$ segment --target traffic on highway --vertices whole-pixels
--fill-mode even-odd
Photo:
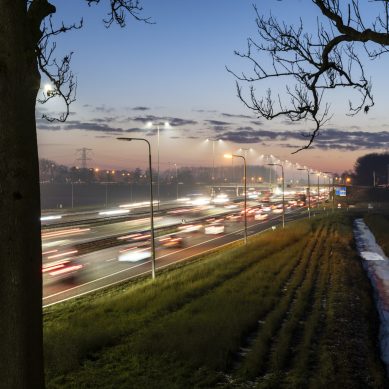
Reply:
[[[47,306],[79,296],[150,272],[152,251],[151,240],[150,219],[146,208],[135,214],[133,204],[123,204],[112,210],[74,214],[67,218],[47,218],[42,220],[43,284],[43,305]],[[283,205],[281,197],[251,193],[245,210],[242,198],[230,198],[223,193],[212,198],[200,195],[189,196],[173,203],[162,204],[154,219],[156,263],[157,270],[243,238],[245,215],[247,222],[247,235],[252,235],[271,228],[282,228],[281,219],[283,215]],[[290,221],[307,215],[307,206],[304,193],[294,192],[285,201],[285,220]],[[324,193],[319,199],[311,199],[311,209],[318,209],[321,202],[321,209],[325,208],[327,198]]]

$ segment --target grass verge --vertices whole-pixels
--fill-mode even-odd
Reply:
[[[186,266],[165,271],[155,281],[143,280],[132,282],[50,308],[45,311],[45,339],[46,373],[49,388],[79,388],[90,387],[113,388],[162,388],[261,387],[319,387],[340,382],[345,387],[383,387],[387,384],[376,344],[378,326],[369,284],[352,245],[351,221],[347,217],[337,216],[293,223],[284,230],[270,231],[252,239],[247,247],[241,246],[206,256]]]

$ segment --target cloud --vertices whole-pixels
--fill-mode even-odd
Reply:
[[[281,123],[282,124],[289,126],[294,126],[299,124],[300,123],[296,121],[286,120],[282,120]]]
[[[224,126],[229,125],[232,123],[223,121],[215,120],[205,120],[205,122],[214,126]]]
[[[251,123],[258,126],[263,124],[261,121],[257,120],[253,120],[249,123]]]
[[[364,149],[368,150],[375,149],[386,149],[389,144],[389,131],[370,132],[364,131],[347,131],[334,128],[327,129],[322,129],[314,141],[312,148],[324,150],[334,149],[341,150],[354,151]],[[298,148],[308,142],[308,135],[297,131],[280,131],[256,130],[251,127],[241,127],[234,130],[227,131],[219,135],[219,139],[239,143],[258,143],[264,141],[282,142],[278,145],[291,148]],[[284,142],[289,139],[297,140],[302,142],[300,146]]]
[[[102,124],[87,122],[74,121],[64,122],[63,129],[66,130],[76,130],[89,131],[102,132],[109,133],[113,132],[118,133],[124,132],[122,128],[112,127],[107,124]]]
[[[221,113],[222,116],[227,117],[236,118],[251,119],[254,117],[246,115],[238,114],[233,114],[225,113]]]
[[[218,112],[216,110],[212,110],[198,109],[194,109],[191,111],[201,113],[214,113]]]
[[[215,132],[219,132],[217,133],[221,132],[228,131],[228,128],[224,126],[220,125],[216,125],[212,127],[212,130]]]
[[[143,111],[150,110],[150,108],[148,107],[141,106],[137,106],[129,109],[132,109],[130,110],[139,111]]]
[[[109,116],[105,116],[107,117],[99,118],[90,119],[90,121],[98,123],[103,123],[119,121],[117,117]]]
[[[46,124],[38,124],[37,127],[38,130],[45,130],[54,131],[58,131],[62,129],[60,125]]]
[[[104,105],[98,106],[97,105],[94,109],[95,113],[96,112],[111,113],[115,111],[115,108],[111,107],[107,107],[107,106],[103,104]]]
[[[129,128],[125,130],[124,131],[124,132],[129,133],[135,133],[144,132],[144,129],[138,128]]]
[[[193,120],[185,119],[174,117],[159,117],[152,115],[147,115],[145,116],[139,116],[132,118],[133,121],[140,122],[145,124],[149,122],[152,122],[155,126],[159,125],[160,126],[164,126],[165,123],[168,122],[170,126],[174,127],[190,125],[194,125],[198,124],[198,122]]]

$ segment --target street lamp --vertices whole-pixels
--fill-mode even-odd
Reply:
[[[212,143],[212,179],[211,177],[212,185],[212,198],[214,194],[214,189],[215,173],[215,142],[218,142],[219,140],[220,139],[212,138],[207,138],[207,141],[211,141]]]
[[[334,181],[335,181],[334,177],[334,173],[332,172],[323,172],[326,174],[331,174],[332,178],[332,212],[334,212],[335,206],[335,186]]]
[[[247,246],[247,170],[246,159],[245,157],[241,155],[231,154],[225,154],[224,157],[228,159],[237,158],[242,158],[244,163],[244,241]]]
[[[298,168],[297,170],[305,171],[307,172],[308,182],[308,212],[309,218],[311,218],[310,207],[311,209],[310,202],[310,173],[309,169],[305,168]]]
[[[152,260],[152,279],[155,279],[155,261],[156,257],[155,252],[155,244],[154,223],[154,219],[153,196],[153,189],[152,172],[151,149],[150,142],[143,138],[131,138],[119,137],[118,140],[129,141],[143,141],[147,143],[148,147],[149,166],[150,188],[150,214],[151,234],[151,238]]]
[[[161,124],[157,123],[157,191],[158,201],[157,205],[159,211],[160,208],[160,125]],[[164,128],[168,128],[170,123],[166,122],[164,124]],[[153,122],[149,122],[149,126],[151,127],[153,126]]]
[[[282,202],[283,212],[282,217],[283,229],[285,226],[285,196],[284,191],[285,193],[284,181],[285,183],[284,176],[284,168],[282,164],[278,163],[270,163],[267,165],[272,166],[279,166],[281,167],[282,175]]]
[[[319,207],[320,193],[320,184],[319,182],[320,172],[317,173],[311,172],[311,174],[316,174],[317,176],[317,208],[319,211]]]
[[[178,167],[176,163],[174,163],[176,176],[176,197],[177,201],[179,197],[178,188]]]

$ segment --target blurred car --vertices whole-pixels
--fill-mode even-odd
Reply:
[[[119,252],[118,261],[123,262],[137,262],[151,257],[151,251],[150,247],[133,247],[131,248],[122,250]]]
[[[283,213],[283,209],[281,208],[276,208],[271,211],[275,214],[279,214]]]
[[[176,235],[169,235],[171,236],[164,237],[159,239],[159,242],[162,247],[167,248],[180,248],[184,246],[184,242],[183,238]]]
[[[259,213],[255,215],[255,220],[261,221],[266,220],[269,218],[269,215],[265,213],[266,214]]]
[[[142,242],[150,240],[151,236],[151,234],[149,233],[143,233],[135,232],[137,233],[132,233],[128,235],[124,235],[117,238],[117,240],[121,240],[131,242]]]
[[[79,271],[84,267],[80,262],[73,258],[66,258],[54,261],[44,262],[42,266],[42,271],[43,281],[46,283],[56,282],[68,280],[69,281],[73,280],[79,275]]]
[[[204,230],[205,234],[219,234],[224,232],[225,230],[225,229],[224,225],[218,224],[214,224],[212,225],[206,226]]]
[[[240,221],[242,220],[242,215],[234,214],[230,215],[229,214],[226,218],[227,221],[231,221],[232,222],[237,221],[235,222]]]
[[[255,213],[259,211],[259,208],[247,208],[246,213],[247,217],[255,215]],[[244,216],[245,212],[243,209],[240,214]]]
[[[197,232],[201,230],[203,226],[202,224],[189,224],[187,225],[183,225],[179,227],[179,229],[182,233]]]

